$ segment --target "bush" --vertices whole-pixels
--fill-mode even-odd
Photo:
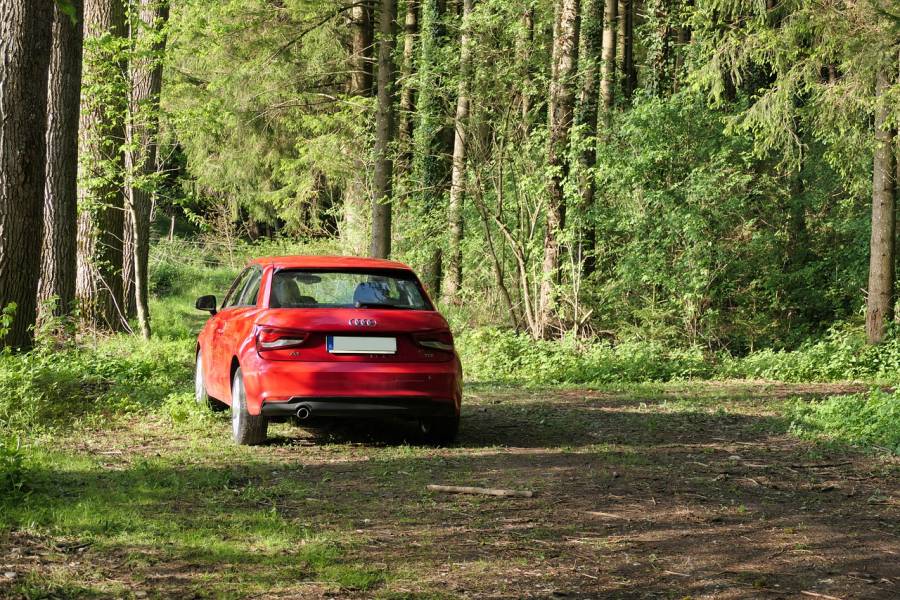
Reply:
[[[588,342],[571,338],[555,341],[534,340],[527,335],[491,328],[464,331],[457,339],[467,381],[514,383],[529,385],[597,383],[633,383],[647,381],[661,381],[709,376],[713,374],[712,367],[699,349],[670,349],[657,342],[633,341],[615,345],[600,341]]]
[[[21,491],[25,484],[24,452],[21,446],[21,440],[17,437],[0,435],[0,493],[4,493],[17,492]]]
[[[791,406],[790,412],[794,420],[790,430],[796,434],[806,437],[825,437],[858,446],[879,447],[900,455],[900,392],[889,393],[879,390],[874,390],[868,393],[845,396],[833,396],[821,401],[812,401],[796,400]]]

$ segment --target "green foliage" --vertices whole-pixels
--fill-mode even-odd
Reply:
[[[900,392],[887,392],[875,389],[868,393],[832,397],[816,401],[796,400],[792,403],[790,413],[793,419],[790,431],[803,437],[818,438],[825,438],[860,446],[885,449],[895,454],[900,454]]]
[[[25,453],[21,445],[20,437],[5,435],[0,431],[0,494],[21,492],[25,484],[26,473],[25,466]]]
[[[556,384],[613,383],[630,383],[706,377],[714,372],[699,349],[670,349],[657,342],[634,341],[613,345],[607,342],[587,342],[570,337],[559,341],[535,341],[529,336],[492,328],[484,328],[463,333],[457,337],[457,346],[461,356],[467,381],[522,384],[535,386]]]

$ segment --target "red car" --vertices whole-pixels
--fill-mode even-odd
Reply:
[[[215,296],[199,297],[195,308],[212,313],[199,335],[196,351],[195,394],[197,402],[216,408],[231,405],[234,441],[239,444],[259,444],[265,440],[269,418],[285,418],[399,416],[417,420],[425,437],[435,443],[450,443],[456,436],[460,416],[462,369],[447,321],[439,314],[413,271],[402,263],[384,260],[343,257],[290,256],[253,259],[234,281],[218,309]]]

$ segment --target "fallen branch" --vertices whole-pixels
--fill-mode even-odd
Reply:
[[[503,497],[521,497],[530,498],[535,494],[530,490],[512,490],[472,487],[436,485],[430,484],[426,486],[428,490],[449,493],[476,494]]]
[[[820,598],[827,600],[843,600],[837,597],[819,593],[810,591],[801,591],[800,594],[811,597]]]
[[[854,461],[843,461],[839,462],[830,463],[810,464],[790,464],[789,466],[795,469],[820,468],[828,468],[852,464]]]

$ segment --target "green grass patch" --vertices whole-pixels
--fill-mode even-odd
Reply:
[[[802,437],[833,440],[857,446],[881,448],[895,454],[900,454],[900,393],[874,390],[868,393],[829,397],[823,400],[815,401],[795,400],[790,406],[790,413],[793,419],[790,431]]]

